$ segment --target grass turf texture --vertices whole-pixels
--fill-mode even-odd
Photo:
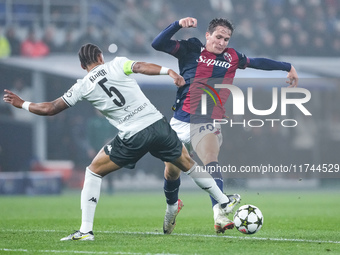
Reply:
[[[162,235],[162,226],[165,209],[165,200],[161,192],[153,193],[117,193],[111,196],[102,194],[97,207],[94,230],[96,240],[92,242],[62,242],[58,240],[63,237],[78,229],[80,225],[80,193],[55,196],[20,197],[14,196],[0,197],[0,254],[327,254],[340,254],[340,240],[339,230],[340,222],[339,211],[340,207],[339,200],[340,192],[259,192],[239,192],[242,196],[241,204],[253,204],[259,207],[264,216],[264,224],[261,230],[254,235],[245,235],[234,229],[218,236],[214,232],[210,200],[204,192],[198,190],[194,193],[180,193],[185,206],[177,218],[177,225],[172,235],[168,236]]]

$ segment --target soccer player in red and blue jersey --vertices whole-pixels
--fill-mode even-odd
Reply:
[[[237,69],[251,68],[265,70],[280,70],[288,72],[287,79],[290,87],[296,87],[298,83],[298,76],[296,70],[290,63],[280,62],[265,58],[249,58],[232,48],[227,47],[234,29],[232,23],[226,19],[212,19],[205,35],[206,39],[205,45],[198,38],[191,38],[187,40],[171,40],[172,36],[182,28],[197,27],[197,20],[191,17],[187,17],[174,22],[161,32],[152,42],[152,47],[159,51],[163,51],[177,58],[180,72],[187,84],[182,87],[178,88],[174,108],[174,115],[170,122],[171,126],[177,133],[182,142],[193,149],[214,178],[219,187],[223,192],[223,181],[221,172],[214,170],[218,169],[218,155],[222,140],[222,136],[219,125],[212,125],[213,119],[223,119],[225,111],[224,106],[230,93],[229,89],[214,89],[213,84],[232,84]],[[178,190],[180,183],[180,170],[175,171],[173,165],[166,163],[164,177],[164,190],[168,205],[167,213],[177,213]],[[235,226],[220,209],[217,202],[211,197],[214,214],[214,225],[216,233],[223,233],[227,229],[231,229]],[[201,109],[201,96],[204,90],[213,93],[218,93],[219,103],[207,99],[207,112],[204,116],[198,113]],[[240,194],[228,195],[233,201],[240,202]]]

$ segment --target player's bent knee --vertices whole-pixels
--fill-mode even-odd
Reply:
[[[188,171],[194,164],[195,163],[188,154],[182,154],[180,158],[177,159],[173,162],[171,163],[174,165],[178,168],[184,172]]]
[[[100,173],[100,169],[97,167],[95,166],[97,165],[93,164],[93,162],[87,167],[94,173],[102,176]]]

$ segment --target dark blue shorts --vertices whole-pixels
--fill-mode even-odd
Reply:
[[[107,145],[104,148],[105,153],[110,156],[111,161],[112,161],[119,166],[133,169],[138,160],[143,157],[146,153],[150,152],[154,156],[165,162],[171,162],[180,157],[182,152],[182,143],[177,136],[176,132],[171,127],[165,118],[162,118],[146,128],[140,131],[128,139],[122,139],[117,136]],[[111,150],[107,149],[110,145]]]

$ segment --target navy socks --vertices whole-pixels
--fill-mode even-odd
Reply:
[[[164,191],[166,199],[167,204],[171,205],[176,203],[178,201],[178,197],[180,182],[180,178],[176,179],[178,180],[168,180],[164,179]]]

